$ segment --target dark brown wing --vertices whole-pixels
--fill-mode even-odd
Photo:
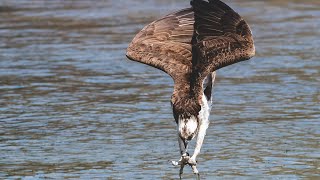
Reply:
[[[194,80],[202,82],[203,79],[210,73],[221,68],[238,62],[250,59],[255,53],[255,47],[254,47],[252,34],[249,25],[243,20],[241,16],[224,3],[218,0],[209,0],[209,2],[202,0],[195,0],[191,1],[194,12],[195,20],[194,29],[194,33],[192,41],[193,46],[192,48],[193,56],[192,60],[193,64],[193,75],[197,77]]]
[[[191,51],[192,51],[191,41],[193,33],[194,17],[192,8],[188,8],[168,15],[160,19],[155,21],[148,25],[139,32],[132,41],[127,50],[126,54],[129,59],[149,65],[164,71],[172,77],[176,83],[179,81],[188,81],[192,70],[192,55]]]

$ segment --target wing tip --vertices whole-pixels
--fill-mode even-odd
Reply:
[[[131,46],[129,46],[126,51],[126,54],[125,54],[128,59],[134,61],[136,60],[132,57],[132,53],[130,47]]]
[[[131,42],[126,50],[126,55],[125,53],[126,57],[130,60],[133,60],[134,62],[134,57],[133,59],[132,54],[133,53],[131,48],[131,44],[132,44]]]
[[[246,59],[248,60],[255,56],[256,52],[256,49],[253,41],[251,41],[249,46],[246,52]]]

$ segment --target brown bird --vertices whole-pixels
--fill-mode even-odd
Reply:
[[[251,30],[249,26],[242,17],[227,5],[219,0],[191,0],[191,7],[169,14],[162,18],[153,22],[142,29],[133,39],[127,50],[126,56],[131,60],[143,63],[159,69],[170,75],[174,81],[174,89],[171,101],[174,118],[178,128],[178,140],[180,149],[181,157],[178,162],[172,161],[173,165],[180,165],[180,179],[185,165],[190,165],[199,179],[199,173],[196,167],[197,163],[196,159],[200,151],[209,123],[209,118],[212,102],[212,88],[216,75],[215,71],[226,66],[249,59],[255,55],[255,49]],[[188,142],[194,138],[197,135],[196,146],[192,156],[187,152]]]

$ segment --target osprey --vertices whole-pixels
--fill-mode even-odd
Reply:
[[[184,9],[167,15],[162,18],[151,23],[145,27],[134,37],[127,50],[126,56],[131,60],[146,64],[159,69],[170,75],[174,81],[174,89],[171,101],[174,119],[177,124],[178,136],[181,157],[178,162],[172,161],[173,165],[180,165],[180,179],[185,165],[191,165],[193,172],[199,176],[199,173],[196,167],[197,163],[196,159],[199,154],[209,123],[209,117],[212,101],[212,88],[216,75],[215,71],[226,66],[249,59],[255,55],[255,49],[251,30],[249,26],[243,18],[226,4],[218,0],[192,0],[190,8]],[[191,157],[187,151],[188,142],[197,136],[194,153]]]

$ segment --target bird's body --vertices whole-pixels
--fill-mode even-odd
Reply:
[[[181,155],[180,161],[172,164],[181,165],[180,175],[185,164],[189,164],[193,169],[194,173],[198,173],[196,166],[196,158],[200,151],[209,123],[209,117],[212,101],[212,88],[216,75],[215,71],[221,68],[250,58],[255,54],[255,50],[251,31],[247,23],[234,11],[229,6],[218,0],[193,0],[191,3],[192,7],[173,13],[151,23],[141,30],[135,37],[130,44],[127,50],[127,57],[132,60],[140,62],[157,68],[169,74],[174,79],[174,89],[171,101],[173,110],[173,114],[178,127],[178,138]],[[190,157],[187,152],[187,144],[197,135],[197,140],[194,154]]]

